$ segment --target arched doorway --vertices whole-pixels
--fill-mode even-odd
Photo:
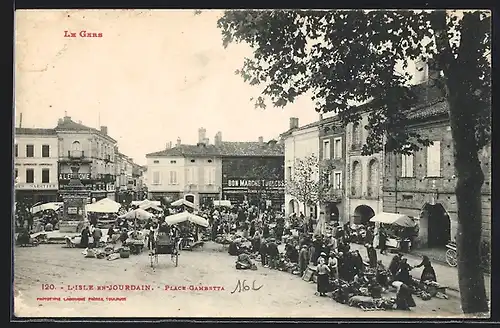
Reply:
[[[325,213],[326,222],[339,222],[339,210],[336,203],[330,202],[328,203],[326,203],[325,210],[326,210]]]
[[[451,237],[451,224],[449,216],[442,204],[438,203],[434,205],[427,203],[422,208],[422,216],[427,222],[428,247],[444,247],[450,241]]]
[[[293,199],[289,201],[288,206],[288,211],[289,215],[293,214],[294,213],[299,214],[298,211],[298,207],[296,201],[294,201]]]
[[[190,202],[194,204],[195,202],[195,196],[192,194],[186,194],[184,197],[185,200]]]
[[[375,214],[374,210],[369,206],[365,205],[361,205],[357,207],[356,208],[354,212],[354,223],[357,224],[361,224],[366,225],[370,222],[369,221]]]

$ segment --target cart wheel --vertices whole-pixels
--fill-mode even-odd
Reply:
[[[456,267],[457,265],[457,253],[455,250],[449,249],[446,252],[446,260],[448,264],[452,267]]]

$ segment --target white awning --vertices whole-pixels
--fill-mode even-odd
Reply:
[[[222,207],[220,206],[230,207],[232,206],[230,201],[228,200],[214,200],[213,203],[214,207]]]
[[[408,216],[403,214],[391,213],[390,213],[383,212],[376,215],[370,219],[370,222],[379,222],[377,223],[396,225],[403,227],[412,227],[416,226],[416,224],[413,220],[413,219]]]

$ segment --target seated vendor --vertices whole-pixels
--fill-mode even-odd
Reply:
[[[246,252],[241,253],[243,254],[238,255],[238,258],[236,262],[236,269],[240,269],[244,270],[247,269],[251,269],[253,265],[253,263],[248,253]]]
[[[354,285],[355,283],[358,287],[365,286],[367,283],[368,285],[369,280],[368,279],[362,271],[361,271],[357,273],[354,278]]]
[[[229,245],[228,252],[231,256],[238,256],[240,252],[240,247],[239,243],[235,242],[236,241],[231,241]]]
[[[298,263],[299,256],[297,248],[291,244],[287,244],[286,247],[286,258],[292,263]]]

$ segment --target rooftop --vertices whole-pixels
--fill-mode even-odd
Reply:
[[[116,140],[99,130],[91,127],[86,126],[80,123],[74,122],[69,116],[65,116],[64,118],[59,120],[58,124],[54,129],[57,131],[86,131],[95,133],[108,138],[116,142]]]
[[[55,129],[34,128],[16,128],[15,130],[15,134],[18,135],[52,135],[54,136],[58,134]]]
[[[146,157],[173,157],[196,156],[219,157],[228,157],[232,156],[243,157],[256,157],[261,156],[265,157],[284,156],[284,149],[283,145],[278,143],[274,140],[262,143],[258,142],[222,142],[218,145],[206,144],[192,145],[184,144],[160,151],[147,154]]]

